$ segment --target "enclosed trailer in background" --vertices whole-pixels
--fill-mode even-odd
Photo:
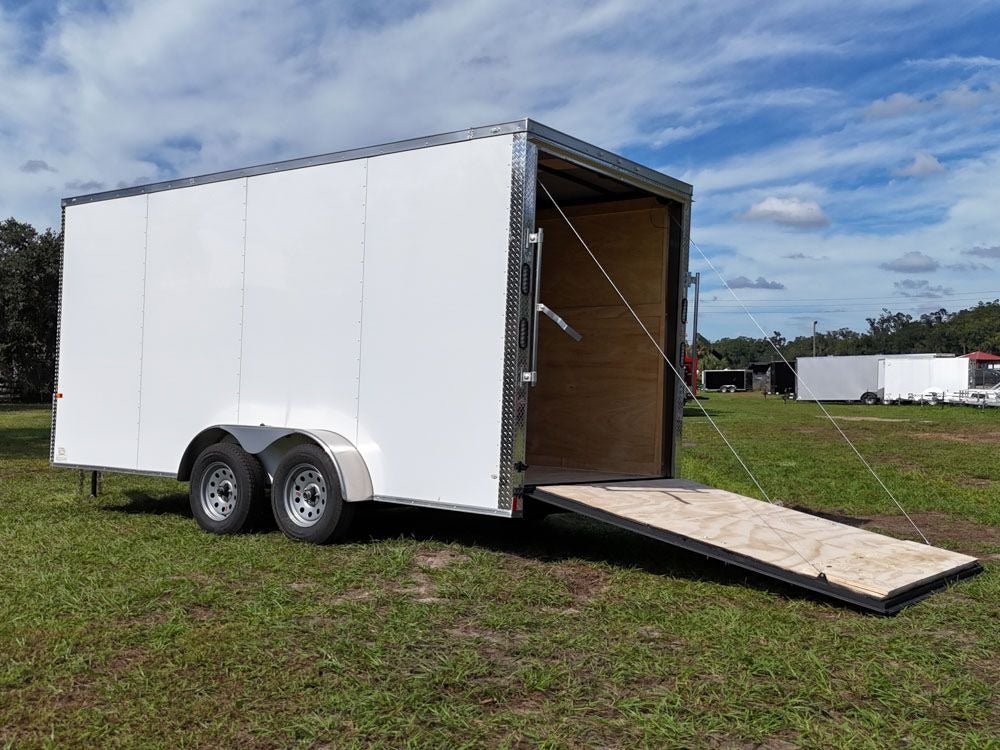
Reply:
[[[796,361],[796,380],[795,391],[797,400],[838,401],[857,401],[867,404],[875,404],[882,400],[884,388],[884,362],[891,359],[923,359],[953,356],[949,355],[920,353],[900,355],[870,355],[799,357]]]
[[[959,357],[936,357],[934,358],[898,358],[886,359],[884,363],[884,384],[883,401],[888,402],[898,402],[903,401],[936,403],[942,400],[946,392],[963,390],[970,387],[970,360]]]
[[[750,364],[749,368],[753,376],[753,389],[771,394],[781,395],[794,393],[795,387],[795,370],[793,364],[780,360]]]
[[[57,391],[54,395],[51,460],[54,466],[168,476],[190,482],[191,511],[204,530],[237,533],[258,513],[270,512],[289,538],[322,543],[342,537],[359,502],[384,502],[518,518],[527,500],[557,506],[880,612],[893,611],[980,567],[975,558],[889,538],[675,477],[682,412],[682,353],[691,186],[528,119],[435,136],[64,200]],[[811,561],[788,542],[805,538]]]
[[[753,384],[752,372],[748,370],[723,369],[725,370],[703,370],[702,375],[702,388],[707,391],[743,391],[752,390]]]

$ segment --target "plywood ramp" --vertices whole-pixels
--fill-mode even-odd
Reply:
[[[896,539],[679,478],[536,487],[532,497],[749,569],[888,614],[920,598],[947,582],[982,570],[976,558],[919,543]]]

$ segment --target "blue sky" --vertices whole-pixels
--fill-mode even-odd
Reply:
[[[0,3],[0,215],[57,227],[62,196],[354,147],[528,116],[657,168],[695,185],[692,238],[770,330],[793,336],[841,326],[859,328],[883,306],[916,314],[1000,297],[1000,10],[996,3],[885,2],[855,5],[821,0],[771,3],[626,1],[588,2],[274,2],[254,4],[223,0],[181,3],[96,1]],[[702,331],[710,337],[757,332],[693,247],[691,269],[703,271]]]

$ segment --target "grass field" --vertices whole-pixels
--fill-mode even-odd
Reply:
[[[76,474],[47,467],[49,412],[41,409],[0,407],[0,747],[623,747],[923,747],[1000,748],[1000,460],[1000,409],[835,406],[830,408],[934,543],[982,557],[988,570],[888,619],[862,613],[708,560],[564,513],[534,524],[415,509],[376,508],[349,544],[322,548],[290,543],[276,531],[216,538],[198,531],[187,508],[186,486],[171,481],[109,475],[98,500],[79,495]],[[738,394],[703,401],[776,499],[911,539],[914,533],[814,406]],[[754,496],[753,486],[704,420],[689,408],[680,471],[691,478]]]

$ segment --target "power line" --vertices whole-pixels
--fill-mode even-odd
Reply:
[[[807,298],[779,298],[783,301],[812,301],[816,300],[823,301],[846,300],[876,300],[898,298],[908,298],[907,295],[877,295],[866,297],[846,297],[824,298],[813,297]],[[961,292],[951,295],[942,295],[943,297],[956,296],[974,296],[996,294],[1000,294],[1000,290],[985,290],[983,291],[975,291]],[[760,300],[743,300],[748,303]]]

